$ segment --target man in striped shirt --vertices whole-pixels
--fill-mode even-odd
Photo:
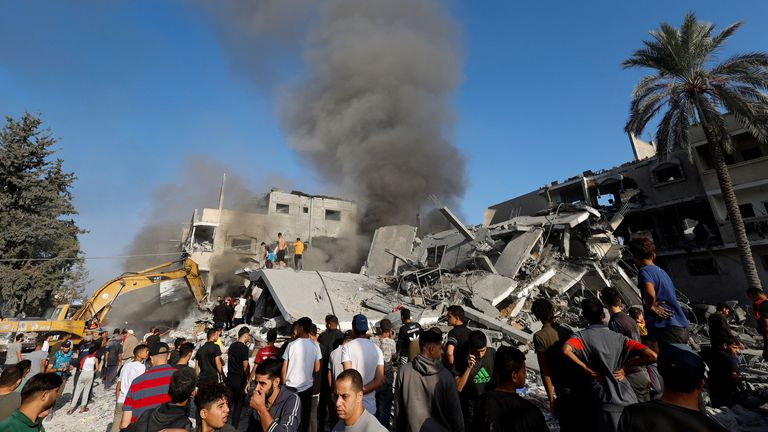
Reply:
[[[146,372],[134,379],[123,403],[123,412],[121,422],[121,429],[125,428],[136,421],[143,413],[171,400],[168,391],[171,378],[176,369],[167,363],[170,350],[166,343],[160,342],[150,346],[149,353],[152,366]]]

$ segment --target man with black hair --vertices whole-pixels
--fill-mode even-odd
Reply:
[[[189,366],[189,361],[191,360],[195,347],[195,345],[191,342],[184,342],[179,349],[179,358],[175,364],[171,365],[178,370],[189,370],[196,374],[195,369]]]
[[[275,359],[267,359],[258,365],[255,374],[255,390],[252,395],[249,404],[253,411],[248,423],[248,432],[298,432],[299,430],[303,407],[295,390],[281,385],[281,379],[282,363]]]
[[[372,414],[363,408],[363,379],[359,372],[353,369],[349,369],[342,372],[337,378],[335,384],[335,396],[336,400],[335,404],[336,410],[339,420],[332,430],[334,432],[387,432],[388,428],[384,427]]]
[[[740,375],[737,355],[740,349],[740,342],[735,336],[725,336],[719,341],[720,345],[713,345],[702,350],[701,355],[709,369],[707,385],[712,407],[726,406],[730,407],[742,401],[742,380]]]
[[[283,237],[283,233],[278,233],[277,239],[276,252],[276,256],[275,260],[278,265],[278,269],[283,269],[285,265],[286,254],[287,250],[287,243]]]
[[[658,358],[658,370],[663,378],[664,390],[660,400],[630,405],[623,410],[618,426],[618,432],[647,432],[680,431],[725,432],[723,427],[700,410],[699,400],[704,384],[706,368],[704,361],[695,353],[683,345],[666,344],[661,346]]]
[[[225,385],[216,383],[203,385],[197,390],[194,400],[199,420],[197,430],[199,432],[236,432],[235,428],[227,423],[230,411],[229,406],[232,396],[230,389]]]
[[[116,404],[112,428],[112,432],[116,432],[120,431],[123,412],[123,404],[133,381],[145,372],[146,368],[143,362],[148,358],[149,354],[148,347],[143,344],[136,345],[130,356],[133,360],[124,364],[120,372],[115,391],[116,397]]]
[[[644,345],[609,329],[604,324],[605,315],[601,301],[596,298],[587,298],[582,301],[581,307],[583,316],[589,324],[587,328],[574,334],[563,346],[563,354],[581,369],[583,375],[592,378],[591,386],[592,398],[595,408],[592,414],[598,420],[598,430],[608,432],[615,431],[622,411],[624,407],[638,401],[630,383],[625,378],[627,369],[646,365],[656,361],[656,354]]]
[[[470,332],[468,339],[469,351],[466,357],[456,359],[456,385],[459,393],[465,426],[465,430],[471,430],[476,403],[485,391],[486,387],[490,381],[494,368],[495,349],[487,346],[487,337],[482,331],[476,330]]]
[[[330,355],[325,379],[324,380],[329,389],[335,388],[335,379],[344,371],[344,367],[342,363],[342,346],[353,339],[353,334],[351,330],[348,330],[343,333],[343,339],[335,341],[335,345]],[[330,394],[328,396],[328,422],[331,426],[335,425],[338,420],[334,403]]]
[[[278,353],[277,358],[278,360],[282,361],[284,354],[291,342],[292,342],[298,338],[299,330],[299,326],[298,321],[295,321],[291,326],[289,330],[289,339],[283,342],[282,346],[278,349]]]
[[[716,311],[710,315],[707,319],[710,341],[710,345],[713,347],[718,347],[722,345],[726,339],[729,339],[735,337],[728,322],[728,318],[731,312],[731,309],[729,305],[721,302],[716,305]]]
[[[238,340],[231,344],[228,350],[228,373],[225,381],[232,393],[232,408],[230,414],[232,425],[236,428],[238,426],[245,396],[245,390],[246,382],[250,374],[250,366],[249,361],[250,351],[247,345],[250,341],[251,336],[249,327],[243,325],[238,332]]]
[[[319,369],[313,372],[312,397],[311,401],[310,422],[310,432],[318,432],[318,408],[322,384],[322,369]],[[322,351],[318,342],[318,327],[313,323],[310,329],[309,336],[310,340],[314,343],[319,351]]]
[[[406,308],[400,308],[400,315],[402,324],[399,329],[396,345],[401,367],[413,359],[418,352],[418,349],[412,350],[411,347],[414,346],[418,347],[418,339],[420,334],[423,330],[421,326],[418,322],[413,322],[411,318],[411,311]]]
[[[14,411],[6,418],[0,422],[0,431],[16,432],[14,431],[24,432],[31,431],[44,432],[45,430],[42,424],[43,418],[48,410],[54,406],[59,395],[59,391],[63,381],[61,377],[54,373],[39,373],[29,379],[25,385],[21,393],[21,403],[18,409]]]
[[[339,329],[339,322],[336,316],[330,314],[325,316],[325,325],[326,329],[318,336],[318,343],[320,346],[322,355],[321,366],[321,374],[324,378],[329,364],[330,355],[337,345],[337,342],[343,340],[343,334]],[[318,414],[318,423],[323,430],[327,422],[332,390],[328,381],[325,379],[321,379],[321,387]]]
[[[219,296],[219,300],[217,305],[213,308],[212,313],[213,315],[214,327],[224,328],[229,320],[229,308],[225,301]]]
[[[13,343],[8,344],[6,348],[6,359],[4,367],[7,367],[19,363],[22,359],[22,343],[24,339],[24,333],[18,333],[14,338]]]
[[[364,397],[363,404],[364,408],[373,414],[377,413],[376,406],[375,391],[379,389],[384,382],[384,359],[382,351],[368,338],[368,321],[366,316],[362,314],[353,315],[352,326],[354,339],[342,346],[341,359],[344,370],[355,369],[360,373],[364,381]]]
[[[485,392],[479,399],[472,428],[467,430],[484,431],[515,432],[545,432],[549,430],[541,410],[528,400],[522,398],[516,393],[516,389],[525,386],[526,380],[525,354],[515,347],[507,346],[501,346],[495,354],[493,375],[495,384],[493,389]]]
[[[179,361],[180,355],[180,346],[186,342],[186,338],[182,337],[179,337],[174,340],[174,348],[171,352],[169,358],[169,364],[174,365]]]
[[[150,347],[153,345],[161,342],[161,333],[159,328],[155,327],[156,328],[153,328],[151,332],[146,338],[145,344]]]
[[[310,340],[310,332],[313,324],[310,318],[302,316],[297,322],[297,339],[290,343],[283,356],[282,378],[286,386],[295,390],[301,402],[302,410],[300,430],[304,432],[309,431],[310,425],[312,398],[313,391],[314,373],[319,372],[322,356],[319,346]]]
[[[643,237],[634,239],[629,242],[629,249],[638,268],[638,287],[642,295],[643,304],[649,335],[660,344],[671,343],[687,344],[689,335],[688,330],[689,323],[677,299],[675,287],[669,275],[662,269],[654,264],[656,256],[654,243],[650,239]]]
[[[48,356],[47,352],[43,351],[44,339],[36,339],[34,351],[24,354],[23,357],[31,362],[30,372],[27,377],[27,380],[38,373],[43,372],[46,370],[48,362]]]
[[[15,364],[4,369],[0,375],[0,421],[7,417],[21,405],[21,397],[20,393],[15,391],[21,383],[22,379],[22,371]]]
[[[131,426],[127,428],[127,432],[149,432],[160,431],[164,429],[176,428],[189,430],[192,426],[189,417],[188,408],[190,401],[194,394],[197,380],[195,374],[185,370],[176,370],[171,377],[168,392],[169,401],[143,413]]]
[[[455,360],[459,357],[466,357],[469,351],[468,340],[470,331],[466,325],[466,319],[464,311],[462,307],[457,305],[448,306],[446,315],[448,325],[454,328],[448,334],[445,347],[445,362],[446,368],[453,372],[455,367]]]
[[[573,332],[569,329],[558,324],[555,319],[554,306],[550,300],[543,298],[538,298],[532,303],[531,312],[542,324],[542,328],[533,335],[534,346],[544,386],[549,399],[549,407],[551,412],[557,416],[563,432],[577,431],[584,427],[590,428],[581,418],[584,411],[585,400],[588,400],[589,392],[584,390],[589,387],[589,381],[577,373],[577,367],[567,360],[562,352],[562,348]]]
[[[611,287],[601,290],[601,300],[610,313],[608,324],[609,329],[621,334],[634,341],[641,342],[638,328],[635,321],[628,313],[624,312],[621,298],[618,289]],[[644,402],[650,400],[650,390],[651,382],[646,368],[642,367],[635,367],[627,370],[626,378],[631,385],[639,402]]]
[[[267,345],[259,349],[254,357],[254,364],[257,365],[267,359],[276,359],[279,351],[275,344],[277,337],[277,329],[269,329],[266,336]],[[251,376],[250,380],[253,380],[253,376]]]
[[[392,337],[392,324],[389,319],[383,318],[378,324],[380,331],[379,335],[371,338],[371,340],[382,352],[384,360],[384,382],[376,391],[375,397],[376,401],[376,417],[383,426],[389,428],[391,421],[391,408],[394,395],[393,393],[394,379],[394,363],[397,356],[396,343]]]
[[[221,382],[223,377],[223,365],[221,348],[216,342],[219,335],[219,329],[215,328],[210,328],[207,332],[207,341],[199,348],[195,357],[195,368],[201,383],[206,382]]]
[[[294,249],[294,267],[296,271],[302,271],[302,259],[305,247],[304,243],[297,237],[295,242],[291,245]]]
[[[438,431],[446,430],[460,432],[464,432],[464,422],[458,394],[452,374],[442,364],[442,333],[429,330],[422,332],[419,338],[420,354],[402,368],[396,380],[395,430],[402,432]]]
[[[768,361],[768,296],[761,290],[757,288],[751,288],[747,290],[747,295],[753,303],[753,311],[756,322],[756,327],[763,340],[763,358]]]
[[[108,341],[105,347],[104,358],[104,365],[105,371],[103,375],[104,377],[103,381],[105,388],[109,388],[114,384],[118,374],[122,360],[122,353],[123,347],[121,339],[120,329],[115,329],[112,336]]]

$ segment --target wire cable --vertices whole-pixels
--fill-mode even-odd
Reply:
[[[108,256],[80,257],[64,257],[42,258],[0,258],[0,262],[9,262],[32,261],[44,261],[65,260],[63,261],[72,260],[74,261],[79,260],[89,260],[112,259],[117,259],[139,257],[146,257],[180,255],[180,252],[175,252],[171,253],[143,254],[124,255]]]

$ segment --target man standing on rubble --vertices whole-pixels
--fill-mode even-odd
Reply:
[[[624,312],[621,298],[617,289],[612,287],[607,287],[601,291],[601,298],[603,303],[610,313],[608,324],[609,329],[623,335],[628,338],[637,342],[641,342],[639,332],[636,323],[628,313]],[[639,402],[645,402],[650,400],[650,379],[646,368],[642,367],[627,369],[626,378],[631,385]]]
[[[689,336],[688,331],[689,323],[682,310],[676,296],[676,290],[670,277],[666,272],[654,264],[656,256],[654,242],[647,238],[637,238],[629,241],[629,249],[639,270],[638,275],[638,285],[642,296],[644,311],[650,337],[660,344],[670,343],[687,344]]]
[[[583,299],[581,306],[583,315],[590,325],[585,329],[574,334],[563,347],[563,354],[579,367],[585,376],[592,378],[591,386],[592,398],[596,410],[585,415],[594,415],[597,419],[599,432],[615,432],[619,421],[623,408],[638,401],[629,382],[625,379],[626,371],[632,368],[647,365],[656,361],[656,354],[644,345],[611,330],[603,324],[605,317],[601,301],[596,298]]]
[[[397,353],[398,351],[400,365],[403,366],[413,359],[418,352],[418,349],[412,357],[411,355],[411,346],[414,345],[418,346],[418,339],[423,329],[419,323],[411,321],[411,311],[406,308],[401,308],[400,313],[402,325],[399,328],[397,340]]]
[[[376,415],[376,404],[375,393],[384,382],[384,357],[382,352],[368,337],[368,321],[366,315],[358,314],[353,317],[352,323],[354,339],[342,346],[342,363],[344,370],[351,369],[357,370],[363,378],[364,386],[364,392],[363,407],[372,414]]]
[[[282,233],[278,233],[277,243],[276,250],[276,260],[280,269],[283,269],[285,265],[285,258],[287,250],[287,243],[283,237]]]
[[[454,370],[456,356],[467,356],[469,351],[469,335],[471,331],[467,328],[465,314],[463,308],[458,305],[452,305],[447,308],[447,324],[453,328],[448,334],[445,349],[445,362],[446,368],[450,371]]]
[[[731,312],[731,308],[725,303],[718,303],[716,307],[716,312],[711,314],[707,319],[710,339],[710,345],[713,347],[719,347],[728,339],[735,337],[728,322],[728,317]]]
[[[303,254],[305,247],[304,243],[299,239],[301,238],[296,238],[296,241],[292,245],[294,249],[294,267],[296,271],[302,271],[302,260]]]
[[[768,360],[768,297],[763,291],[756,288],[751,288],[747,291],[747,295],[753,303],[753,310],[757,324],[757,329],[763,340],[763,358]]]

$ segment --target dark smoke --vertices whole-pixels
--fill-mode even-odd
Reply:
[[[315,9],[300,1],[260,1],[235,3],[220,23],[226,34],[239,29],[240,38],[224,37],[225,44],[234,54],[236,66],[249,65],[255,68],[245,72],[255,77],[264,76],[262,57],[255,63],[250,57],[270,54],[259,49],[265,41],[302,36],[304,32],[280,33],[276,21],[265,24],[264,16],[280,16],[287,22],[311,22],[302,46],[307,75],[282,90],[278,99],[278,112],[291,147],[323,177],[354,198],[362,206],[361,231],[368,234],[379,225],[406,223],[413,225],[428,196],[434,193],[448,204],[454,204],[464,191],[464,160],[450,141],[454,113],[449,101],[461,78],[458,27],[437,0],[331,0],[314,3]],[[268,14],[278,5],[280,13]]]

